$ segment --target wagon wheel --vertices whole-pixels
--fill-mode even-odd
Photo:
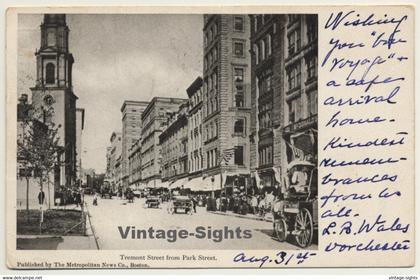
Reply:
[[[300,212],[296,215],[294,228],[296,233],[295,238],[297,243],[301,248],[305,248],[309,246],[312,242],[313,236],[313,220],[310,212],[305,208],[304,208],[299,211]]]
[[[278,239],[280,242],[284,242],[286,240],[287,236],[287,224],[285,220],[283,219],[280,220],[280,221],[274,224],[274,230]]]

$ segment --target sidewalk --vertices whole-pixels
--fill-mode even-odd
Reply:
[[[76,235],[61,236],[55,235],[17,235],[17,245],[18,249],[29,250],[97,250],[99,249],[91,226],[88,209],[85,206],[86,220],[86,236]]]
[[[272,223],[273,221],[273,217],[271,213],[268,213],[262,217],[262,216],[257,215],[253,214],[247,214],[245,215],[234,213],[231,211],[222,212],[220,211],[207,211],[207,212],[219,215],[236,217],[239,218],[250,219],[255,220],[264,221]]]

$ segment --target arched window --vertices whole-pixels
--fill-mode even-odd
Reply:
[[[55,82],[55,65],[52,63],[48,63],[46,66],[46,83],[49,84],[54,84]]]
[[[271,55],[272,51],[272,45],[271,36],[272,35],[268,34],[266,40],[266,47],[267,49],[266,54],[268,58]]]
[[[254,44],[254,48],[255,62],[257,64],[259,64],[259,49],[257,44]]]
[[[265,44],[264,40],[261,40],[260,43],[259,52],[260,50],[259,60],[262,61],[266,58],[265,49]]]

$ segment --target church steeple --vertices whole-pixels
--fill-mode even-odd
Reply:
[[[69,30],[66,24],[66,16],[63,14],[45,14],[44,17],[44,21],[41,26],[41,50],[49,48],[58,50],[63,51],[68,51],[68,38]]]
[[[62,14],[46,14],[40,27],[40,33],[41,41],[40,48],[35,52],[37,69],[37,78],[35,86],[31,88],[32,94],[32,108],[42,116],[46,118],[42,121],[50,121],[58,127],[58,145],[62,147],[62,153],[58,155],[59,159],[59,165],[54,174],[54,181],[55,189],[59,190],[60,186],[70,186],[74,184],[75,173],[76,169],[76,106],[77,96],[74,94],[72,86],[72,67],[74,60],[72,55],[69,50],[69,29],[66,23],[66,16]]]
[[[46,88],[47,87],[72,89],[72,65],[74,61],[72,54],[69,51],[69,46],[68,42],[69,36],[69,30],[66,23],[66,16],[63,14],[45,14],[43,23],[41,25],[41,44],[40,49],[36,52],[37,62],[37,78],[36,87]]]

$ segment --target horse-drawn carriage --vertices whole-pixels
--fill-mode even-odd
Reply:
[[[112,199],[113,194],[112,190],[111,185],[108,181],[105,181],[100,190],[101,198],[107,198]]]
[[[191,198],[187,196],[182,196],[178,195],[180,196],[174,196],[172,200],[172,207],[171,212],[172,214],[179,213],[181,213],[178,211],[182,211],[187,214],[192,214],[193,206],[193,202]]]
[[[274,220],[273,225],[275,233],[279,241],[284,242],[290,234],[295,237],[296,242],[300,247],[305,248],[311,245],[313,240],[314,234],[318,227],[318,214],[317,191],[317,169],[315,165],[309,162],[300,160],[291,162],[288,167],[287,177],[284,183],[285,187],[284,198],[274,203],[273,208],[273,212]]]

